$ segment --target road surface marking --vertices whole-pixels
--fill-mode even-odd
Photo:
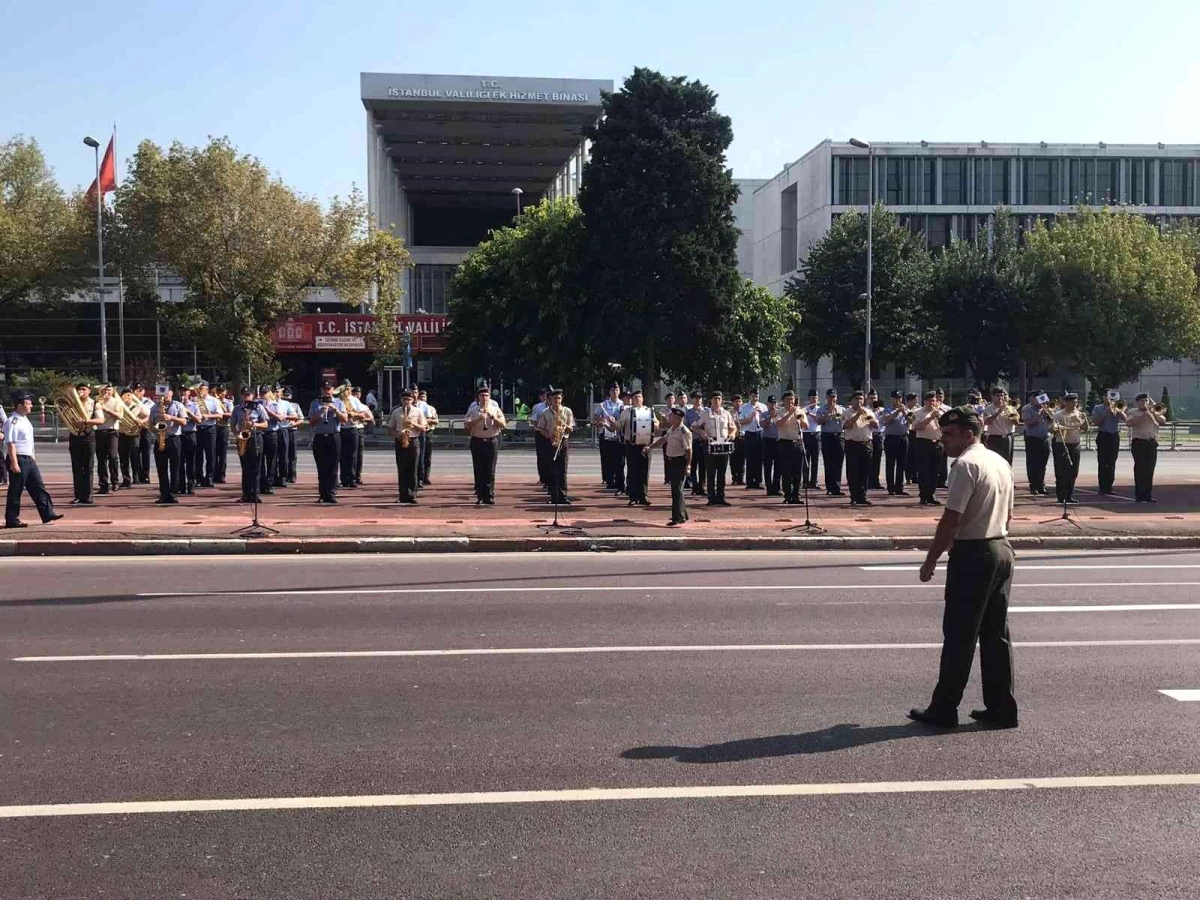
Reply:
[[[776,797],[786,798],[849,795],[1013,791],[1048,789],[1119,788],[1173,786],[1200,786],[1200,774],[1166,774],[925,781],[689,786],[409,794],[106,802],[0,806],[0,818],[38,818],[72,816],[103,816],[172,813],[326,809],[528,804],[532,803]]]
[[[860,587],[872,590],[927,590],[944,588],[944,582],[914,583],[899,584],[868,584],[857,586],[842,584],[772,585],[767,588],[761,585],[696,585],[692,584],[543,586],[388,588],[355,588],[325,589],[309,588],[232,591],[227,590],[159,592],[145,592],[132,595],[136,599],[220,597],[238,597],[366,595],[388,595],[532,593],[625,592],[656,594],[672,590],[679,592],[751,592],[760,593],[765,590],[778,591],[850,591]],[[1081,588],[1115,587],[1126,588],[1149,587],[1198,587],[1200,582],[1122,582],[1080,582],[1014,583],[1014,589]],[[905,571],[918,571],[915,566]]]
[[[1087,570],[1087,571],[1116,569],[1127,570],[1154,569],[1200,569],[1200,564],[1099,564],[1087,565],[1065,564],[1033,565],[1014,565],[1016,571],[1055,570]],[[920,565],[888,564],[859,566],[863,571],[884,572],[902,572],[919,571]],[[937,571],[945,571],[946,565],[939,565]]]
[[[1169,690],[1160,690],[1159,692],[1178,701],[1193,702],[1200,702],[1200,689],[1171,689]]]
[[[713,645],[624,645],[581,647],[414,649],[396,650],[276,651],[216,652],[142,654],[118,654],[31,656],[13,658],[13,662],[80,662],[288,659],[475,656],[554,655],[670,652],[739,652],[912,650],[941,649],[941,642],[915,642],[909,643],[857,644],[735,644]],[[1015,647],[1045,648],[1054,647],[1161,646],[1200,645],[1200,639],[1158,639],[1039,641],[1013,642]]]

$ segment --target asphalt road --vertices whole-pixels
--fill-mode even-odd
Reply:
[[[15,898],[135,897],[272,898],[657,898],[696,897],[1195,898],[1200,875],[1200,703],[1161,693],[1200,689],[1200,553],[1021,554],[1012,611],[1023,725],[1002,733],[966,725],[948,734],[906,722],[904,711],[927,701],[937,666],[942,591],[916,581],[916,555],[674,553],[393,557],[5,560],[0,609],[0,897]],[[975,678],[962,711],[980,704]]]

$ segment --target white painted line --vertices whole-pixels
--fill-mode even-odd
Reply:
[[[1200,774],[1169,774],[1165,775],[1128,775],[926,781],[645,787],[637,788],[600,788],[491,792],[367,795],[111,802],[0,806],[0,818],[31,818],[276,810],[503,805],[555,802],[575,802],[772,797],[816,797],[846,795],[931,793],[1172,786],[1200,786]]]
[[[1159,692],[1178,701],[1193,702],[1200,702],[1200,689],[1171,689],[1169,690],[1160,690]]]
[[[1200,604],[1177,604],[1162,603],[1158,604],[1132,604],[1086,605],[1034,606],[1021,606],[1008,608],[1010,613],[1082,612],[1116,612],[1200,610]]]
[[[1200,569],[1200,564],[1114,564],[1110,565],[1102,564],[1087,565],[1067,564],[1051,564],[1047,565],[1017,565],[1013,567],[1018,571],[1055,570],[1082,570],[1093,571],[1097,570],[1186,569]],[[865,565],[860,567],[863,571],[884,572],[900,572],[919,571],[920,565],[896,565]],[[937,567],[939,571],[945,571],[945,564]]]
[[[849,591],[864,588],[872,590],[927,590],[944,588],[944,583],[913,583],[899,584],[869,584],[859,585],[837,584],[777,585],[766,586],[746,584],[725,586],[692,584],[544,586],[389,588],[351,588],[331,589],[309,588],[236,591],[221,590],[205,591],[149,592],[132,595],[138,599],[232,597],[383,595],[466,594],[484,595],[499,593],[533,594],[537,593],[626,592],[656,595],[668,591],[691,593],[706,592],[821,591]],[[1018,589],[1125,587],[1199,587],[1200,581],[1174,582],[1089,582],[1071,582],[1026,583],[1016,582],[1013,587]],[[917,566],[904,571],[918,571]]]
[[[473,648],[382,650],[204,652],[188,653],[33,656],[12,658],[14,662],[88,662],[287,659],[376,658],[547,655],[566,655],[671,652],[748,652],[914,650],[941,649],[941,642],[916,642],[910,643],[854,644],[738,644],[716,645],[628,645],[577,647],[510,648]],[[1200,645],[1200,638],[1192,639],[1169,639],[1087,640],[1014,642],[1014,646],[1039,648],[1060,647]]]

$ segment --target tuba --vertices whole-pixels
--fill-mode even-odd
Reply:
[[[119,404],[125,407],[125,411],[121,414],[118,424],[118,429],[121,435],[128,437],[138,437],[142,432],[143,422],[139,414],[141,410],[141,403],[134,398],[127,402],[119,399]]]
[[[67,380],[56,384],[51,391],[54,406],[60,419],[72,433],[79,435],[86,434],[88,421],[91,417],[73,384]]]

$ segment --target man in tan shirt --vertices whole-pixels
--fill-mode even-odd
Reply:
[[[395,440],[395,456],[398,474],[398,504],[416,504],[416,494],[419,482],[421,437],[428,431],[428,423],[422,411],[414,405],[414,396],[410,389],[402,394],[401,406],[393,409],[387,422],[387,430]]]
[[[673,526],[683,524],[689,518],[684,499],[683,484],[691,463],[692,449],[692,434],[684,424],[685,410],[681,407],[671,407],[668,412],[669,427],[649,445],[642,448],[641,452],[648,458],[650,451],[655,447],[664,446],[666,457],[666,467],[672,493],[672,515],[667,524]]]
[[[920,496],[920,506],[935,506],[940,505],[935,496],[939,470],[943,457],[939,419],[940,414],[936,391],[925,391],[923,407],[915,412],[913,422],[915,445],[917,478]]]
[[[1153,503],[1158,502],[1152,497],[1153,479],[1157,457],[1157,437],[1159,428],[1167,422],[1165,415],[1155,410],[1147,393],[1139,393],[1135,398],[1136,409],[1129,413],[1126,420],[1131,438],[1131,452],[1134,462],[1135,501]]]
[[[477,505],[494,505],[495,472],[500,433],[508,426],[502,410],[490,397],[490,389],[484,385],[477,389],[476,399],[468,408],[463,426],[469,435],[474,477],[474,487],[477,498]]]
[[[809,424],[807,410],[798,406],[794,391],[788,390],[782,396],[783,406],[774,419],[778,434],[777,457],[781,478],[784,504],[793,505],[801,503],[800,495],[806,473],[806,452],[808,448],[803,439]]]
[[[1010,728],[1018,725],[1018,712],[1013,687],[1011,643],[1006,619],[1015,557],[1007,537],[1013,508],[1013,481],[1011,469],[1003,457],[987,449],[980,441],[983,425],[976,411],[964,407],[948,409],[939,419],[945,452],[958,460],[949,473],[945,508],[919,575],[922,582],[931,580],[942,553],[950,549],[946,578],[943,623],[944,640],[938,681],[928,708],[910,710],[910,719],[949,729],[959,724],[957,710],[970,675],[977,641],[980,648],[980,661],[985,709],[971,711],[970,717],[991,727]]]
[[[552,387],[549,393],[549,404],[538,420],[537,429],[547,441],[548,463],[551,482],[549,486],[550,502],[556,505],[569,505],[570,501],[567,492],[567,481],[569,454],[569,437],[575,426],[575,422],[572,410],[563,405],[563,389]],[[555,437],[561,429],[561,438],[559,443],[555,444]]]
[[[1057,502],[1065,504],[1077,504],[1073,493],[1079,470],[1081,433],[1089,428],[1089,416],[1078,408],[1079,399],[1077,393],[1071,392],[1063,396],[1063,407],[1053,414],[1053,435],[1052,446]]]
[[[855,391],[851,397],[851,404],[844,412],[842,421],[844,440],[846,472],[851,507],[872,506],[866,494],[871,467],[873,429],[878,427],[878,419],[874,412],[865,405],[865,394],[861,391]]]

